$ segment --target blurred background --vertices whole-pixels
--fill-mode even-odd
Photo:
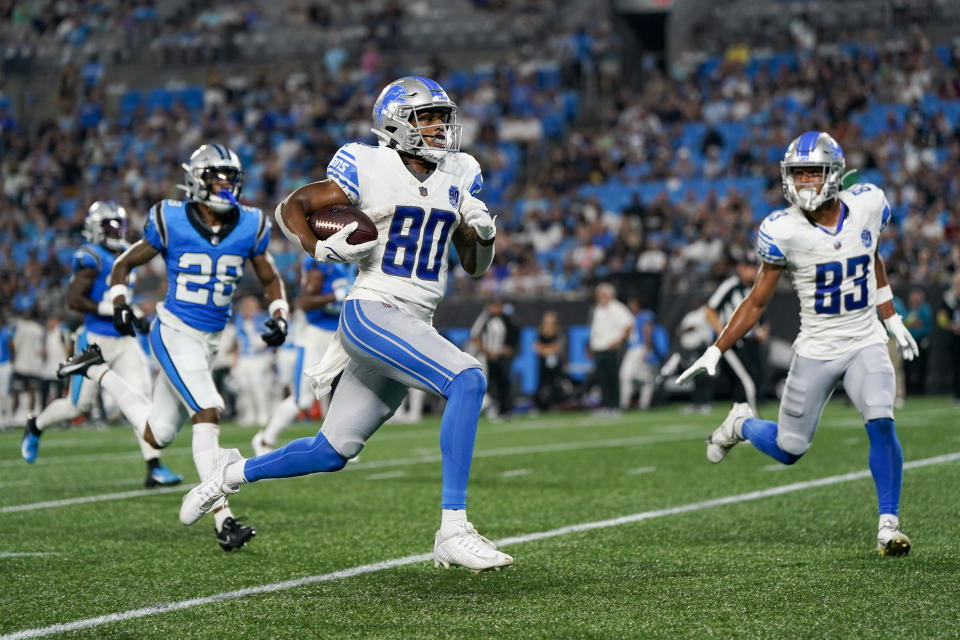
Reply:
[[[486,178],[481,196],[500,217],[495,266],[479,281],[454,268],[435,323],[447,337],[506,371],[507,383],[491,391],[490,415],[563,408],[638,409],[677,399],[694,412],[744,392],[743,376],[732,370],[696,389],[672,386],[674,372],[714,339],[708,311],[718,289],[753,252],[756,227],[769,212],[784,206],[778,162],[788,142],[805,130],[826,130],[839,141],[859,179],[884,188],[894,215],[879,244],[906,322],[922,345],[921,364],[907,365],[900,402],[912,394],[960,392],[960,316],[949,303],[960,291],[960,89],[960,3],[947,0],[610,0],[601,2],[521,0],[218,1],[102,1],[0,1],[0,184],[0,303],[8,336],[27,336],[36,349],[19,349],[20,371],[40,389],[69,347],[56,348],[81,319],[65,310],[64,293],[86,209],[95,200],[115,200],[128,209],[134,240],[152,203],[177,195],[184,160],[202,142],[217,141],[235,149],[245,165],[244,203],[271,211],[284,196],[303,184],[322,179],[333,152],[348,140],[375,141],[369,130],[372,104],[383,85],[404,74],[426,75],[439,81],[460,107],[464,150],[478,158]],[[744,359],[760,400],[776,398],[799,322],[795,296],[786,278]],[[605,282],[635,320],[614,343],[592,345],[591,322]],[[275,230],[270,248],[295,300],[301,255]],[[162,262],[139,269],[137,291],[145,310],[165,292]],[[21,424],[30,407],[63,391],[55,384],[40,398],[18,398],[10,424]],[[597,351],[615,351],[618,376],[605,381],[595,365]],[[510,325],[506,344],[484,344],[492,308],[495,321]],[[243,354],[227,343],[223,367],[229,370]],[[260,295],[256,282],[246,279],[242,292]],[[224,375],[223,384],[236,390],[239,376]],[[616,383],[619,399],[606,397]]]

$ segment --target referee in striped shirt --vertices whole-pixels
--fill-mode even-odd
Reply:
[[[730,349],[723,353],[723,358],[739,382],[746,400],[757,416],[758,385],[756,381],[762,382],[765,359],[763,345],[769,333],[769,326],[762,320]],[[708,321],[717,334],[721,333],[736,309],[747,296],[754,283],[758,270],[757,257],[749,250],[736,259],[736,272],[723,281],[711,296],[707,304],[706,315]]]

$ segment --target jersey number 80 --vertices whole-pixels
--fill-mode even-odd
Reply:
[[[409,278],[413,274],[416,263],[416,275],[420,280],[437,281],[451,228],[456,219],[456,214],[450,211],[432,208],[427,218],[423,208],[408,206],[397,206],[391,225],[381,264],[382,271],[386,274],[400,277]],[[402,261],[397,265],[397,254],[403,252]]]

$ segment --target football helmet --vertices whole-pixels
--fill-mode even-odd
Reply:
[[[236,153],[228,147],[218,144],[205,144],[192,153],[188,162],[182,165],[185,172],[185,184],[176,186],[186,192],[190,200],[204,204],[217,213],[224,213],[237,206],[243,183],[242,165]],[[212,192],[214,179],[226,181],[230,184],[229,189],[220,189],[217,193]]]
[[[436,81],[421,76],[407,76],[394,81],[385,87],[374,104],[372,113],[374,125],[371,131],[378,136],[381,145],[391,147],[436,163],[442,159],[444,152],[459,151],[461,136],[461,125],[457,123],[457,106]],[[443,133],[433,138],[434,147],[427,143],[422,132],[437,126],[432,124],[420,125],[418,114],[433,110],[441,112]]]
[[[128,216],[124,208],[113,201],[96,201],[88,209],[81,234],[88,242],[101,245],[112,251],[121,251],[126,249],[129,245],[126,238]]]
[[[783,192],[787,201],[805,211],[814,211],[830,199],[836,197],[841,188],[842,177],[845,169],[845,158],[839,145],[827,132],[809,131],[802,134],[791,142],[780,164],[781,170]],[[819,193],[815,190],[815,185],[805,184],[798,188],[794,181],[793,171],[799,168],[811,168],[820,170],[822,174]]]

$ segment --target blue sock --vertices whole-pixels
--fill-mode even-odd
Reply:
[[[245,479],[249,482],[272,478],[294,477],[319,472],[341,470],[347,462],[330,444],[321,432],[314,437],[300,438],[264,455],[246,459],[243,471]]]
[[[787,465],[795,463],[801,456],[784,451],[777,444],[777,422],[752,418],[746,418],[742,424],[742,434],[760,451],[780,462]]]
[[[466,493],[476,434],[477,423],[486,387],[486,381],[480,369],[472,368],[463,371],[452,380],[444,390],[447,402],[441,421],[440,434],[440,443],[442,455],[442,509],[466,509]]]
[[[902,449],[896,434],[892,418],[881,418],[868,421],[865,426],[870,442],[869,465],[875,484],[878,497],[879,514],[889,513],[897,516],[901,491],[903,459]]]

